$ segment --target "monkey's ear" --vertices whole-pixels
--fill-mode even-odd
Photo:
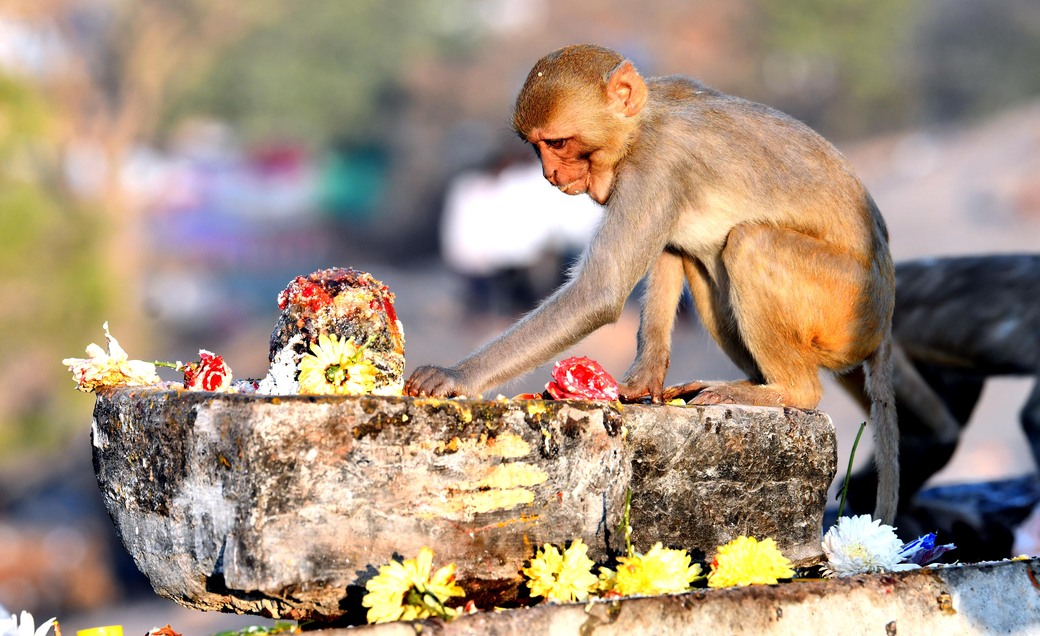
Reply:
[[[623,116],[630,117],[639,113],[645,105],[647,98],[647,88],[646,84],[631,62],[626,60],[608,77],[606,90],[609,105]]]

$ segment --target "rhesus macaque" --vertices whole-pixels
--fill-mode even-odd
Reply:
[[[900,456],[914,460],[905,464],[900,484],[900,501],[908,504],[926,481],[948,463],[956,448],[959,436],[978,400],[987,377],[1005,375],[1040,375],[1040,255],[1007,254],[916,260],[896,265],[896,300],[893,321],[893,351],[895,390],[900,432]],[[1040,466],[1040,382],[1036,382],[1020,412],[1020,421],[1036,462]],[[853,507],[862,506],[874,495],[871,475],[862,473],[853,476],[848,497]],[[842,383],[861,403],[865,403],[861,374],[852,373],[842,377]]]
[[[686,77],[642,78],[632,64],[610,49],[581,44],[553,52],[535,64],[517,98],[512,125],[521,138],[533,146],[548,181],[566,194],[586,194],[606,207],[602,223],[571,278],[539,306],[503,334],[451,367],[418,367],[404,387],[410,396],[471,396],[544,363],[602,325],[616,321],[638,280],[647,277],[635,358],[621,385],[626,400],[664,398],[674,318],[685,279],[707,330],[750,379],[731,383],[702,383],[693,404],[727,403],[815,408],[821,397],[820,368],[842,371],[865,362],[879,462],[880,486],[876,516],[890,521],[895,511],[898,485],[897,432],[891,392],[889,350],[894,274],[885,224],[872,199],[840,153],[806,125],[765,106],[727,95]]]

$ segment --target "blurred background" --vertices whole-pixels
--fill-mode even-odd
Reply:
[[[690,74],[717,88],[778,107],[816,127],[850,157],[887,219],[897,261],[921,256],[1040,250],[1040,5],[1034,0],[746,0],[712,1],[380,0],[4,0],[0,5],[0,451],[0,605],[62,620],[65,630],[116,621],[139,633],[168,622],[186,635],[263,622],[253,617],[205,616],[156,598],[118,543],[92,477],[89,436],[93,396],[77,392],[61,358],[82,356],[88,342],[104,343],[104,320],[133,359],[188,360],[202,347],[222,354],[238,378],[261,378],[267,371],[268,338],[277,318],[276,294],[295,276],[335,265],[367,270],[391,288],[405,330],[408,371],[423,363],[449,364],[499,332],[554,287],[593,229],[600,210],[586,198],[568,198],[542,183],[532,156],[508,130],[512,101],[533,62],[555,48],[580,41],[604,44],[631,58],[645,75]],[[1035,470],[1016,420],[1030,381],[1020,378],[990,382],[957,454],[935,483],[1000,478]],[[694,311],[680,313],[669,381],[740,376],[698,326]],[[634,355],[638,312],[631,306],[617,324],[601,329],[575,348],[620,378]],[[830,382],[823,405],[839,426],[839,464],[845,463],[862,413]],[[489,394],[539,391],[549,378],[545,367]]]

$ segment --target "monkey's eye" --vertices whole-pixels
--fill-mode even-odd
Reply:
[[[567,139],[552,139],[548,140],[543,141],[549,148],[557,150],[563,148],[566,143]]]

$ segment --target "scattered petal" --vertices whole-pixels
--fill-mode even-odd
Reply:
[[[57,631],[57,622],[56,618],[52,618],[44,622],[38,627],[36,627],[34,618],[30,612],[26,611],[22,611],[19,616],[12,614],[8,618],[4,617],[0,618],[0,636],[46,636],[54,626]]]
[[[900,557],[903,562],[912,563],[921,566],[929,564],[944,554],[956,548],[955,544],[936,545],[936,533],[929,533],[905,544],[900,551]]]

